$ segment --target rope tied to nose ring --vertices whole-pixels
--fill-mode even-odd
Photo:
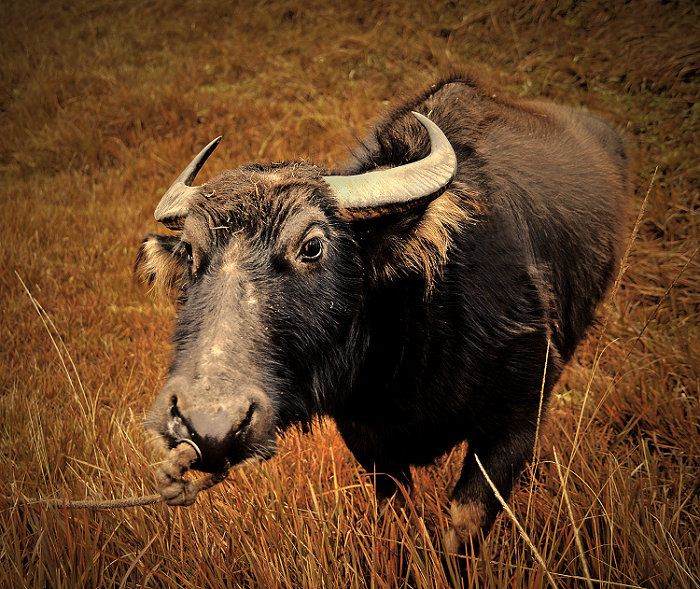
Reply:
[[[196,481],[188,481],[183,478],[184,474],[199,457],[199,450],[195,444],[188,440],[182,440],[177,446],[170,450],[168,457],[165,462],[161,464],[156,473],[156,478],[160,493],[152,495],[113,500],[86,500],[80,501],[62,500],[30,502],[59,507],[68,507],[76,509],[106,509],[143,506],[163,501],[171,506],[188,506],[193,504],[200,492],[210,488],[227,478],[228,469],[221,470]]]
[[[184,479],[183,475],[201,455],[199,448],[192,442],[188,440],[182,440],[176,447],[171,450],[168,458],[157,471],[156,476],[162,500],[171,506],[188,506],[194,503],[199,492],[208,489],[224,480],[228,473],[228,469],[224,469],[192,482]]]

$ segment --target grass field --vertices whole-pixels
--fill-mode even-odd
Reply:
[[[0,287],[0,587],[700,587],[700,328],[700,122],[700,10],[695,2],[589,2],[530,0],[482,2],[330,2],[125,0],[5,1],[0,29],[0,201],[2,208]],[[207,164],[204,176],[251,161],[305,158],[328,166],[345,159],[356,138],[401,95],[410,94],[455,68],[470,69],[513,96],[543,97],[597,113],[626,132],[633,157],[628,256],[620,286],[556,388],[536,458],[509,502],[515,516],[500,515],[479,559],[469,561],[461,578],[454,558],[443,561],[440,537],[447,525],[446,509],[464,448],[457,448],[437,466],[416,471],[417,490],[404,511],[378,518],[370,477],[359,470],[331,423],[320,423],[311,434],[288,432],[271,462],[238,469],[190,508],[148,507],[117,511],[74,511],[33,504],[34,498],[111,498],[154,493],[155,479],[142,422],[167,370],[173,305],[149,295],[132,277],[133,260],[144,233],[158,229],[151,213],[165,189],[200,146],[221,133],[225,139]]]

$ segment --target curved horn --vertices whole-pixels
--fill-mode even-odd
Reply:
[[[351,176],[324,176],[324,180],[330,185],[341,207],[349,209],[379,208],[404,203],[423,198],[441,191],[453,178],[457,169],[457,159],[453,148],[439,127],[429,119],[417,112],[412,113],[427,130],[430,138],[431,148],[430,154],[423,159],[401,166],[385,170],[379,170]]]
[[[199,192],[198,187],[191,185],[197,174],[207,159],[217,146],[222,137],[219,136],[208,144],[189,164],[173,183],[163,196],[155,210],[154,215],[156,220],[170,227],[175,227],[179,224],[178,220],[187,215],[189,209],[194,199]]]

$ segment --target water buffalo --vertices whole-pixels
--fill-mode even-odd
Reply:
[[[192,186],[194,177],[219,140],[212,141],[190,164],[161,199],[155,217],[176,233],[146,236],[135,267],[144,281],[172,289],[180,301],[174,333],[174,356],[167,380],[147,418],[147,426],[170,447],[189,439],[201,452],[194,468],[212,473],[248,459],[273,456],[277,431],[322,415],[332,417],[349,449],[365,469],[376,474],[377,496],[389,498],[400,484],[411,487],[411,465],[426,465],[465,439],[469,447],[452,497],[450,543],[457,546],[488,532],[501,507],[474,462],[477,454],[499,491],[506,497],[533,450],[546,356],[545,400],[586,329],[618,266],[621,226],[628,189],[626,149],[618,133],[594,116],[545,102],[509,100],[467,76],[452,76],[396,108],[372,130],[345,168],[333,171],[305,162],[248,165],[222,173],[200,186]]]

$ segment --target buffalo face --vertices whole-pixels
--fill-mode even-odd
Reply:
[[[141,246],[136,271],[146,282],[175,290],[181,303],[175,329],[175,352],[168,379],[148,417],[146,425],[172,448],[183,440],[191,442],[200,453],[196,468],[214,471],[253,457],[268,457],[274,452],[276,431],[294,422],[307,422],[316,414],[329,414],[350,390],[367,341],[362,322],[364,283],[401,272],[401,268],[429,266],[445,256],[447,230],[442,220],[460,223],[463,209],[448,196],[433,205],[456,173],[456,156],[440,128],[417,112],[408,129],[417,136],[418,156],[427,156],[403,166],[351,176],[323,176],[316,166],[298,163],[263,166],[253,165],[224,173],[202,186],[191,186],[197,172],[218,143],[217,138],[200,152],[164,195],[155,211],[156,220],[179,233],[169,236],[149,235]],[[418,218],[427,210],[419,224],[405,220]]]
[[[136,269],[148,281],[171,286],[177,292],[180,306],[175,328],[175,352],[168,378],[147,419],[147,426],[171,447],[183,440],[191,440],[201,454],[195,467],[211,472],[253,457],[267,458],[274,453],[276,431],[294,421],[307,421],[322,409],[331,383],[335,389],[347,373],[357,340],[355,320],[360,314],[361,273],[355,245],[315,167],[248,168],[226,173],[204,185],[181,224],[180,235],[147,237],[142,246]]]

